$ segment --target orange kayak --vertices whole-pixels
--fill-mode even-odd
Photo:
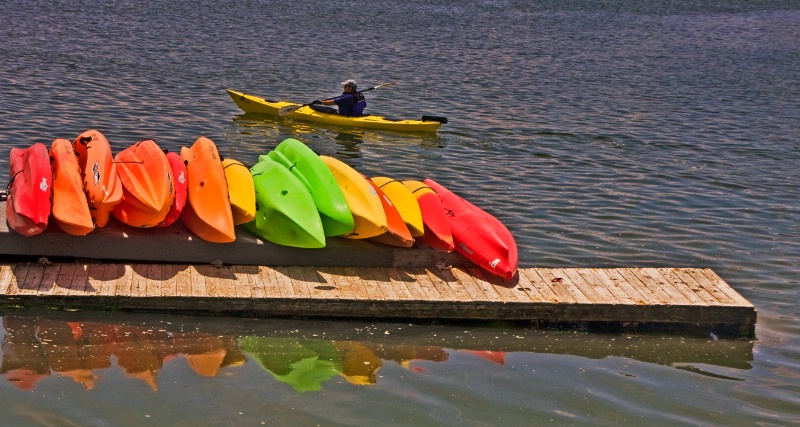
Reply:
[[[77,156],[91,215],[97,227],[104,227],[107,223],[113,208],[122,201],[123,189],[117,173],[117,169],[113,161],[112,151],[108,141],[104,135],[96,130],[88,130],[76,138],[72,143]]]
[[[190,148],[185,147],[181,148],[181,158],[186,162],[188,175],[188,202],[182,215],[182,219],[186,226],[196,235],[204,240],[216,243],[229,243],[235,240],[234,224],[224,169],[215,143],[207,138],[200,136]]]
[[[79,169],[79,164],[72,145],[71,141],[59,138],[53,141],[50,152],[50,156],[52,160],[53,192],[52,216],[58,226],[66,233],[77,236],[83,236],[92,231],[94,227]]]
[[[392,246],[409,247],[413,246],[414,240],[403,218],[397,208],[379,186],[372,180],[365,177],[378,195],[387,218],[387,232],[371,238],[371,240]]]
[[[154,140],[143,140],[118,153],[115,158],[118,168],[118,174],[123,186],[123,199],[113,210],[113,216],[125,224],[135,227],[148,228],[157,226],[164,221],[174,201],[175,191],[171,167],[164,153]]]
[[[402,182],[416,197],[419,204],[422,215],[424,230],[424,234],[416,239],[417,245],[430,247],[436,249],[451,252],[454,248],[454,242],[449,222],[445,214],[445,210],[439,197],[435,191],[429,186],[421,181],[408,180]]]
[[[186,204],[188,195],[188,178],[186,166],[178,153],[172,152],[167,152],[166,157],[172,170],[173,182],[175,189],[175,195],[173,203],[165,219],[156,227],[167,227],[173,224],[180,216]]]
[[[47,147],[41,143],[36,143],[25,149],[12,148],[10,154],[9,187],[6,211],[8,224],[16,232],[25,236],[33,236],[41,233],[46,229],[51,211],[52,183],[52,171]]]

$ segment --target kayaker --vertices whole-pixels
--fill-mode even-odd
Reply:
[[[365,108],[367,104],[364,95],[360,92],[357,91],[357,85],[355,80],[350,79],[340,84],[344,85],[342,95],[335,98],[323,100],[316,100],[311,103],[314,105],[337,105],[340,115],[351,117],[352,116],[362,116]]]

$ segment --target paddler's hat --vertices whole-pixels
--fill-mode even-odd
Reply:
[[[350,79],[340,83],[345,86],[351,86],[354,90],[357,89],[357,85],[355,80]]]

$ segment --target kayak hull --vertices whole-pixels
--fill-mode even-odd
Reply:
[[[434,190],[429,186],[423,182],[414,180],[405,180],[401,182],[412,192],[419,204],[423,222],[424,234],[416,238],[416,245],[451,252],[454,248],[454,243],[450,223],[446,217],[445,210],[440,199]]]
[[[123,187],[118,175],[117,167],[113,160],[112,150],[106,137],[99,131],[92,129],[81,134],[72,142],[77,156],[91,215],[97,227],[104,227],[107,223],[114,207],[122,201],[123,193]]]
[[[229,199],[231,206],[234,224],[238,225],[247,223],[255,219],[256,209],[255,190],[252,176],[249,169],[239,161],[234,159],[227,158],[222,161],[222,163],[227,183]]]
[[[497,218],[455,194],[443,186],[430,179],[425,179],[424,183],[431,187],[440,198],[442,206],[450,213],[445,217],[449,220],[455,245],[455,250],[485,270],[493,274],[510,280],[516,274],[518,266],[518,252],[516,243],[510,232]]]
[[[372,181],[375,182],[386,195],[399,212],[413,237],[418,237],[424,235],[424,226],[419,203],[414,195],[401,181],[386,177],[371,177]]]
[[[77,236],[84,236],[93,230],[94,226],[85,193],[77,159],[71,141],[59,138],[53,141],[50,152],[52,160],[53,180],[53,195],[52,216],[57,225],[66,233]]]
[[[260,161],[250,169],[255,188],[256,204],[257,208],[255,220],[246,224],[246,228],[259,237],[276,244],[287,246],[305,248],[321,248],[325,246],[325,235],[318,211],[311,195],[304,185],[286,168],[273,160],[268,156],[261,156]]]
[[[167,215],[163,221],[156,227],[161,228],[168,227],[177,221],[180,217],[187,202],[188,194],[188,176],[186,166],[178,153],[174,152],[167,152],[166,157],[171,168],[175,190],[175,196],[173,202]]]
[[[10,153],[9,188],[6,208],[7,220],[11,228],[16,232],[25,236],[31,236],[38,235],[46,229],[51,211],[52,183],[52,171],[47,147],[41,143],[36,143],[27,148],[12,148]]]
[[[354,219],[341,188],[331,172],[319,156],[303,143],[293,138],[287,138],[268,154],[270,158],[288,168],[305,186],[311,194],[317,207],[326,237],[330,237],[350,233],[354,227]]]
[[[338,159],[324,155],[320,157],[332,173],[343,193],[354,219],[354,229],[348,234],[342,235],[342,237],[357,239],[364,239],[380,235],[388,231],[387,217],[384,211],[380,197],[364,176],[348,165]]]
[[[122,183],[123,191],[122,201],[115,207],[112,213],[116,219],[130,226],[140,228],[150,228],[155,227],[164,221],[171,208],[174,201],[175,191],[172,173],[172,169],[166,156],[154,140],[148,139],[136,143],[117,154],[114,159],[118,166],[117,172]]]
[[[343,126],[347,126],[371,129],[381,129],[399,131],[422,132],[434,132],[443,124],[438,121],[408,120],[394,120],[375,115],[369,115],[358,117],[350,117],[317,111],[308,106],[301,106],[299,109],[282,117],[290,119],[311,122]],[[278,116],[281,108],[289,106],[297,106],[301,104],[283,101],[273,101],[229,89],[226,91],[241,110],[247,113],[254,113]]]
[[[406,224],[397,208],[388,197],[375,182],[368,178],[367,179],[368,182],[379,196],[383,209],[387,219],[387,232],[371,238],[371,240],[388,245],[402,247],[410,247],[414,245],[414,240]]]
[[[235,233],[232,210],[228,194],[228,186],[221,160],[215,143],[208,138],[199,137],[190,148],[185,147],[181,148],[181,158],[186,162],[188,178],[188,202],[183,211],[181,218],[189,230],[201,239],[215,243],[229,243],[235,241]]]

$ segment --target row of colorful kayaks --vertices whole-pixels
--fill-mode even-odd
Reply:
[[[336,236],[352,239],[367,239],[398,247],[420,246],[446,251],[455,250],[493,274],[507,278],[513,277],[517,269],[517,247],[512,235],[499,220],[430,179],[402,181],[382,176],[368,178],[338,159],[316,154],[302,142],[291,138],[284,140],[249,168],[237,160],[221,157],[214,142],[202,136],[179,153],[163,151],[154,140],[143,140],[113,155],[108,139],[96,130],[88,130],[72,140],[54,139],[49,149],[42,143],[11,150],[7,216],[9,226],[19,234],[32,237],[46,230],[50,217],[60,229],[71,235],[82,236],[106,225],[112,216],[122,223],[139,228],[168,227],[180,219],[195,236],[210,242],[229,243],[236,239],[235,226],[240,224],[257,236],[275,244],[305,248],[323,248],[327,239]]]

